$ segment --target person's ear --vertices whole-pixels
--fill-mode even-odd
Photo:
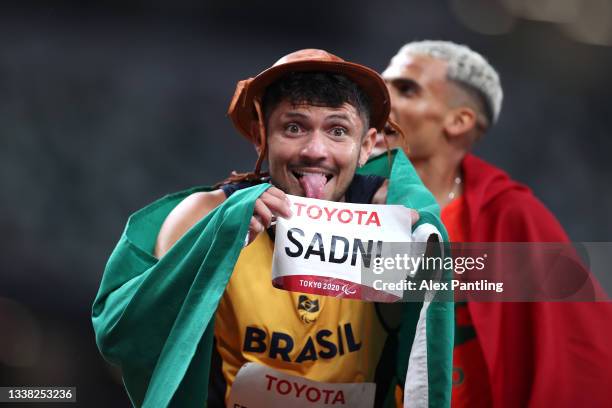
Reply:
[[[259,132],[259,125],[257,121],[251,121],[250,130],[250,134],[254,136],[254,146],[258,156],[260,155],[262,148]]]
[[[455,137],[465,135],[477,126],[477,115],[474,110],[468,107],[459,107],[448,112],[445,118],[444,125],[445,133],[450,137]]]
[[[370,128],[364,136],[363,136],[358,165],[360,167],[364,165],[367,161],[376,143],[377,131],[375,128]]]

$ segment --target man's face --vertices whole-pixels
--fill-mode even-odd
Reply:
[[[444,140],[444,118],[449,109],[447,102],[448,84],[446,77],[447,69],[447,63],[441,60],[421,55],[407,57],[400,66],[388,75],[384,75],[391,97],[391,119],[397,123],[405,135],[409,157],[416,160],[425,159],[431,156]],[[387,139],[392,147],[399,147],[400,143],[398,135],[387,131]],[[379,134],[377,141],[377,147],[384,147],[384,142]]]
[[[283,101],[271,112],[268,122],[268,153],[269,169],[273,184],[289,194],[335,201],[342,200],[345,192],[351,182],[359,162],[364,163],[369,155],[375,140],[375,129],[369,129],[364,137],[364,122],[354,106],[345,104],[338,108],[324,107],[303,104],[293,105],[287,101]]]

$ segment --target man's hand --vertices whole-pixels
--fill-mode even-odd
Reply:
[[[386,204],[389,182],[387,178],[376,192],[372,200],[372,204]],[[413,209],[409,209],[411,213],[412,227],[420,218],[419,212]]]
[[[247,245],[254,241],[257,235],[269,227],[274,219],[278,216],[288,218],[291,216],[290,203],[285,193],[276,187],[272,187],[267,190],[255,201],[254,212],[249,225]]]
[[[414,225],[420,218],[419,212],[413,209],[409,209],[409,210],[411,214],[411,221],[412,225],[410,226],[414,226]]]

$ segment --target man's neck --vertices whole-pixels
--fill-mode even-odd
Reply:
[[[463,191],[463,177],[461,173],[461,163],[465,153],[457,154],[452,157],[446,156],[435,156],[425,159],[417,159],[411,160],[414,166],[421,179],[427,188],[431,191],[441,208],[444,208],[452,199],[461,195]],[[457,176],[461,182],[457,183]]]

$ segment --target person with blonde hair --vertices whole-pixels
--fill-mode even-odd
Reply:
[[[473,147],[500,119],[503,95],[499,74],[483,56],[466,46],[447,41],[414,41],[402,46],[382,74],[391,94],[391,119],[399,126],[401,133],[389,126],[379,136],[377,147],[378,154],[388,145],[404,149],[427,188],[431,191],[442,209],[442,219],[453,242],[569,242],[568,237],[558,221],[527,187],[511,179],[508,174],[471,153]],[[612,311],[608,303],[550,303],[456,302],[456,331],[453,361],[452,407],[570,407],[586,404],[591,407],[610,406],[609,390],[612,385],[612,350],[607,344],[612,332]]]

